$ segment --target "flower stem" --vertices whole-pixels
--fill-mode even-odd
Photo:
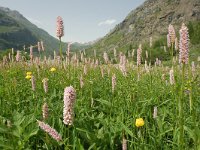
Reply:
[[[183,92],[184,86],[184,81],[185,69],[185,65],[183,62],[182,75],[182,81],[180,95],[178,109],[179,107],[179,131],[180,129],[179,136],[179,149],[181,150],[183,149],[184,139],[184,133],[183,124],[184,126],[183,117],[183,96],[184,92],[183,94],[184,90]]]
[[[171,56],[172,66],[173,68],[173,52],[174,54],[173,50],[174,44],[172,42],[171,51]]]
[[[59,47],[60,53],[60,55],[62,61],[62,45],[61,38],[59,38],[59,43],[60,49]]]

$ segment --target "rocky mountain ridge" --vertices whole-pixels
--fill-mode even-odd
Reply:
[[[149,38],[152,37],[154,42],[160,38],[165,38],[167,33],[169,24],[173,24],[178,34],[180,27],[183,22],[187,24],[190,22],[199,23],[200,21],[200,0],[147,0],[140,6],[134,10],[129,13],[128,16],[109,33],[103,38],[94,44],[88,51],[95,49],[99,51],[99,52],[112,50],[114,48],[121,50],[127,50],[135,45],[139,45],[139,43],[145,43],[149,42]]]

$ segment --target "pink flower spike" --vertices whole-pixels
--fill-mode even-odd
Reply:
[[[44,123],[44,122],[37,120],[39,127],[47,133],[54,139],[58,142],[62,140],[61,136],[55,129],[51,127],[47,124]]]
[[[56,33],[58,38],[61,39],[62,36],[64,36],[64,30],[63,21],[61,17],[59,15],[57,18],[57,28]]]

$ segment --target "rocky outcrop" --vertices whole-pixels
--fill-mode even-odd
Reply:
[[[113,49],[113,44],[115,48],[116,47],[120,47],[129,43],[133,44],[140,42],[140,43],[149,41],[149,37],[152,36],[154,40],[159,37],[163,35],[164,37],[167,33],[167,29],[169,24],[173,24],[177,32],[183,22],[187,23],[190,21],[200,21],[200,0],[147,0],[141,6],[134,10],[119,24],[108,34],[103,38],[93,45],[99,49],[99,51]],[[116,36],[120,36],[117,41],[115,40]],[[116,43],[109,42],[113,41]]]

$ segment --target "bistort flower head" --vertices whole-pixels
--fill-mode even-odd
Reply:
[[[61,17],[59,15],[57,18],[57,28],[56,33],[58,38],[61,39],[62,36],[64,36],[64,30],[63,21]]]
[[[44,44],[44,42],[42,41],[40,42],[41,44],[42,51],[45,51]]]
[[[169,73],[170,77],[170,84],[173,85],[175,84],[174,73],[173,68],[172,68]]]
[[[38,51],[39,53],[41,51],[41,47],[40,42],[37,43]]]
[[[46,94],[48,91],[48,78],[45,78],[41,81],[43,82],[43,87]]]
[[[175,42],[176,35],[175,30],[173,26],[173,25],[170,24],[168,28],[169,38],[170,38],[170,42],[173,43]]]
[[[48,107],[47,103],[45,102],[42,107],[42,109],[43,119],[46,120],[47,119],[49,114]]]
[[[66,87],[64,91],[64,98],[63,102],[64,100],[63,116],[63,120],[64,124],[68,125],[72,125],[73,123],[73,113],[74,115],[73,110],[74,112],[73,108],[75,101],[76,97],[76,93],[74,88],[71,85],[70,87]]]
[[[47,124],[44,123],[44,122],[37,120],[39,127],[47,133],[54,139],[59,142],[60,141],[62,140],[61,136],[55,129],[51,127]]]
[[[187,26],[183,23],[181,28],[179,32],[180,33],[180,37],[179,50],[179,63],[188,64],[189,54],[189,35]]]
[[[140,44],[138,49],[137,50],[137,66],[140,66],[141,64],[141,59],[142,51],[141,44]]]
[[[112,92],[113,94],[115,89],[116,83],[116,75],[114,73],[112,76]]]

